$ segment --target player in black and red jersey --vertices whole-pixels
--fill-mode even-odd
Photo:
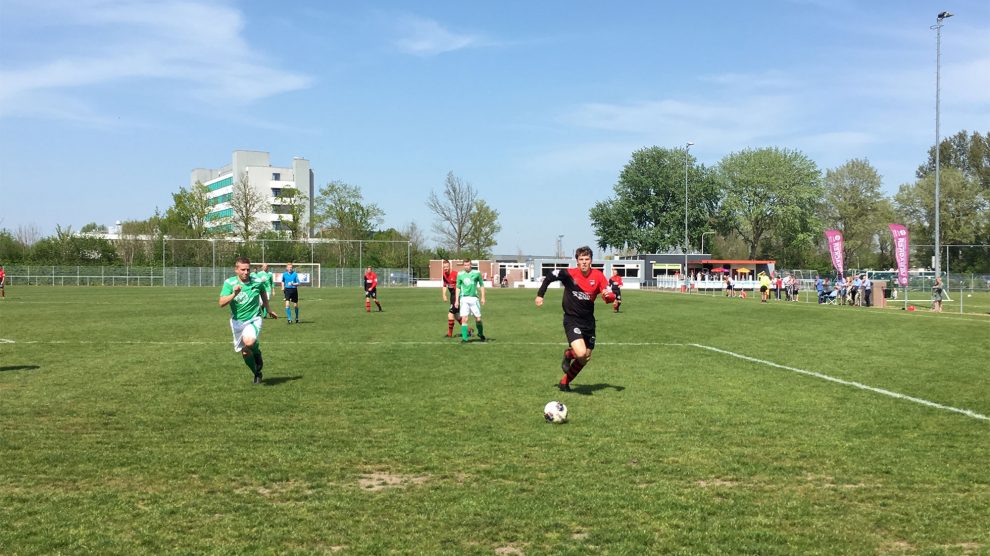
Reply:
[[[591,268],[593,252],[589,246],[578,247],[575,253],[578,268],[557,269],[545,277],[535,300],[537,307],[543,306],[545,292],[553,281],[561,281],[564,291],[562,303],[564,313],[563,324],[569,346],[564,353],[561,366],[564,375],[558,384],[560,391],[571,391],[570,384],[590,360],[595,344],[595,331],[594,302],[600,293],[605,303],[612,303],[616,297],[609,287],[608,281],[600,270]]]
[[[448,329],[446,336],[453,337],[453,328],[456,321],[456,316],[459,311],[454,305],[457,299],[456,290],[456,282],[458,271],[451,269],[451,262],[445,258],[442,263],[442,285],[441,285],[443,301],[449,303],[447,319]]]
[[[613,271],[613,275],[609,280],[609,284],[612,292],[615,296],[615,299],[613,303],[613,309],[615,313],[619,313],[619,308],[621,304],[621,288],[624,284],[622,278],[617,271]]]

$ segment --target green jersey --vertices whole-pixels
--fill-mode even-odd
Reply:
[[[484,284],[480,271],[476,269],[468,272],[461,271],[457,275],[457,286],[461,293],[461,297],[478,297],[477,289],[479,286],[483,288]]]
[[[262,270],[260,270],[252,274],[252,277],[258,279],[263,280],[264,288],[270,299],[271,297],[271,293],[273,290],[273,279],[274,273],[269,272]]]
[[[264,281],[253,276],[250,277],[248,283],[242,283],[236,275],[224,281],[220,296],[226,296],[232,294],[235,286],[240,285],[242,289],[238,294],[229,304],[233,319],[240,321],[249,321],[259,314],[260,299],[261,293],[264,287]]]

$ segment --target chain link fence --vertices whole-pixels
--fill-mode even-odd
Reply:
[[[10,287],[25,286],[125,286],[220,287],[224,280],[234,275],[232,265],[224,267],[168,267],[163,270],[159,267],[135,266],[122,267],[110,266],[50,266],[10,265],[5,267],[6,277],[5,284]],[[319,279],[312,282],[322,287],[363,287],[364,268],[321,268]],[[407,268],[374,268],[379,280],[379,287],[400,287],[414,285],[418,277]]]

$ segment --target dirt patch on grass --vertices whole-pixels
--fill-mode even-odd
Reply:
[[[727,479],[715,478],[713,479],[696,481],[696,485],[703,488],[720,487],[733,487],[739,485],[738,481],[729,480]]]
[[[499,555],[515,555],[519,556],[524,555],[524,552],[520,545],[514,543],[512,544],[496,548],[495,553]]]
[[[390,488],[401,488],[413,485],[418,485],[423,484],[429,480],[429,477],[425,475],[406,475],[377,471],[363,474],[358,481],[360,487],[364,490],[374,492],[384,490]]]

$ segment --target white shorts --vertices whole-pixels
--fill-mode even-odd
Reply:
[[[480,303],[478,297],[467,296],[460,299],[459,313],[461,318],[466,318],[469,314],[473,315],[476,319],[481,318]]]
[[[233,335],[234,351],[240,353],[245,347],[243,340],[247,337],[257,340],[260,334],[262,324],[262,320],[260,316],[256,316],[248,321],[242,321],[230,319],[231,328]]]

